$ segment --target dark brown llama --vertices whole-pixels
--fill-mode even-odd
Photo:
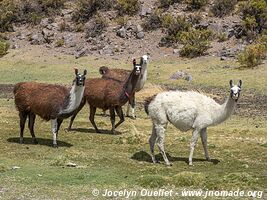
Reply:
[[[134,68],[128,77],[125,81],[121,81],[114,79],[95,78],[86,80],[85,87],[84,98],[80,106],[77,111],[71,118],[70,124],[68,129],[71,130],[72,125],[75,118],[77,114],[83,107],[87,101],[90,107],[90,114],[89,119],[98,134],[100,132],[95,123],[94,118],[97,108],[101,108],[101,109],[110,111],[110,118],[112,126],[111,132],[114,133],[116,128],[124,121],[124,117],[122,109],[122,106],[129,101],[135,90],[135,87],[141,73],[141,67],[134,62]],[[120,120],[115,126],[115,110]]]
[[[141,90],[144,86],[145,83],[147,79],[147,66],[149,57],[147,55],[143,55],[140,59],[140,66],[142,67],[140,76],[136,86],[135,91],[132,96],[132,97],[129,101],[127,108],[126,116],[129,116],[130,105],[132,109],[132,118],[134,119],[136,118],[135,111],[135,92],[137,92]],[[131,72],[130,70],[120,69],[114,68],[116,69],[112,69],[105,66],[99,68],[99,71],[102,76],[102,78],[106,78],[115,79],[120,81],[124,81],[129,75]]]
[[[53,146],[57,148],[57,134],[63,119],[70,117],[79,106],[83,97],[84,92],[85,88],[85,76],[88,71],[84,70],[84,74],[79,74],[77,69],[75,69],[75,78],[71,90],[63,86],[50,84],[31,82],[21,82],[16,84],[13,91],[15,98],[15,104],[19,112],[20,122],[20,143],[23,143],[23,135],[25,124],[27,117],[29,118],[28,126],[34,143],[37,144],[38,142],[35,136],[34,130],[34,126],[36,115],[47,121],[51,120],[52,131],[53,137]]]

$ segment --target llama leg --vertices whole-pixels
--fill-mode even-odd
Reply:
[[[51,122],[51,126],[53,138],[53,147],[57,148],[58,147],[57,144],[57,132],[58,128],[57,119],[52,119]]]
[[[120,119],[120,120],[115,126],[116,129],[120,124],[124,122],[125,120],[123,113],[122,107],[120,106],[116,106],[115,108],[116,112]]]
[[[90,106],[90,114],[89,119],[95,129],[96,132],[99,133],[100,133],[100,132],[97,127],[94,120],[95,115],[96,111],[96,107]]]
[[[35,136],[34,130],[34,126],[36,115],[34,113],[30,113],[29,116],[28,128],[29,128],[32,138],[34,144],[38,144],[38,142]]]
[[[58,132],[63,121],[63,119],[57,119],[57,125],[58,123],[57,128],[57,132]]]
[[[75,112],[71,118],[69,125],[67,129],[69,132],[71,129],[72,125],[75,118],[79,112],[84,106],[86,102],[86,100],[87,99],[83,98],[80,105]]]
[[[130,104],[131,103],[129,99],[127,106],[126,116],[129,117],[130,105]]]
[[[190,150],[189,161],[189,165],[193,166],[192,165],[194,164],[192,164],[192,160],[194,149],[196,145],[198,138],[199,132],[196,128],[193,132],[191,141],[190,146]]]
[[[132,98],[131,99],[131,103],[132,117],[134,119],[136,119],[135,110],[135,93],[134,93]]]
[[[207,131],[206,133],[207,128],[203,128],[205,129],[202,129],[200,134],[202,143],[204,149],[205,155],[207,161],[211,161],[210,160],[207,148]]]
[[[165,133],[166,125],[159,125],[161,126],[156,126],[156,130],[158,139],[157,140],[157,144],[161,153],[166,164],[166,165],[170,166],[171,164],[168,159],[165,152],[164,147]]]
[[[152,162],[155,163],[157,162],[155,158],[154,151],[154,147],[157,136],[156,131],[154,124],[153,123],[152,132],[152,133],[149,140],[151,154]]]
[[[23,112],[19,112],[20,122],[20,144],[24,143],[23,142],[23,136],[25,125],[25,124],[27,117],[27,113]]]
[[[115,132],[115,113],[114,108],[110,108],[109,111],[110,109],[110,118],[112,126],[111,132],[114,134]]]

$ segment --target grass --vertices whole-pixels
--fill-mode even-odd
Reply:
[[[259,116],[255,118],[247,118],[234,115],[225,123],[208,129],[208,148],[213,162],[204,162],[204,155],[200,140],[194,154],[194,167],[189,167],[187,163],[191,133],[182,133],[169,124],[166,136],[166,151],[173,166],[168,168],[163,164],[163,160],[156,147],[156,153],[161,163],[153,166],[150,158],[148,140],[151,130],[151,122],[141,107],[137,109],[138,119],[134,120],[129,119],[117,129],[118,134],[114,135],[108,133],[96,134],[88,120],[88,109],[83,109],[76,119],[73,126],[76,130],[69,132],[64,131],[68,124],[69,120],[64,120],[59,136],[59,148],[55,149],[51,147],[50,123],[45,122],[38,118],[35,126],[36,134],[40,144],[34,146],[31,142],[29,131],[25,129],[26,144],[18,144],[19,139],[18,126],[18,116],[11,99],[0,98],[0,198],[5,199],[106,199],[102,197],[96,198],[92,195],[93,188],[98,188],[102,194],[104,189],[119,190],[139,190],[143,188],[155,190],[160,188],[171,189],[179,192],[185,189],[222,190],[235,190],[233,189],[264,191],[266,196],[266,170],[267,154],[266,139],[267,127],[266,118]],[[267,94],[266,82],[263,77],[266,73],[266,64],[253,70],[239,70],[235,68],[226,69],[221,66],[230,64],[236,66],[234,62],[220,62],[215,58],[201,58],[190,60],[176,60],[152,61],[149,66],[149,83],[155,83],[170,84],[180,86],[190,86],[187,82],[169,80],[170,73],[180,70],[185,70],[193,75],[193,86],[225,88],[227,93],[228,81],[230,77],[237,79],[236,74],[244,80],[244,92],[254,89],[256,93]],[[73,76],[72,72],[67,73],[73,66],[77,66],[81,69],[88,65],[89,76],[98,76],[98,66],[109,64],[113,66],[122,66],[126,68],[129,64],[122,60],[98,59],[87,57],[75,60],[68,56],[59,55],[55,57],[46,55],[42,56],[29,54],[27,55],[14,51],[2,59],[0,63],[1,83],[14,83],[23,80],[27,81],[34,80],[68,84]],[[101,129],[110,130],[110,122],[108,117],[100,116],[100,109],[95,119]],[[77,163],[77,167],[66,167],[67,162]],[[21,167],[18,169],[11,169],[15,166]],[[257,79],[253,76],[257,74]]]

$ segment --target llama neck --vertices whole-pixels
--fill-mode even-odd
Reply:
[[[144,86],[145,83],[147,79],[147,63],[143,63],[142,66],[141,70],[141,74],[137,83],[136,87],[136,91],[140,91]]]
[[[69,100],[67,106],[66,105],[64,109],[63,107],[63,110],[59,113],[63,114],[67,114],[72,112],[76,109],[77,109],[80,104],[83,97],[85,87],[83,86],[78,86],[74,83],[71,89],[69,94],[69,98],[68,98]]]
[[[126,96],[127,100],[135,91],[136,85],[141,74],[137,75],[134,74],[134,72],[131,72],[130,76],[128,78],[125,83],[123,87],[123,91],[121,92],[123,92],[122,96],[124,96],[124,100]]]
[[[230,114],[232,114],[237,103],[237,102],[230,97],[228,97],[228,98],[222,105],[221,104],[219,109],[218,111],[213,114],[215,114],[213,122],[214,126],[216,124],[218,124],[224,121],[232,115]]]

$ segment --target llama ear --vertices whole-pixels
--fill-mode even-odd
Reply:
[[[84,70],[84,77],[87,73],[87,70]]]
[[[230,87],[233,87],[233,81],[231,80],[229,81]]]
[[[134,57],[133,61],[133,65],[136,65],[136,59]]]
[[[241,88],[242,84],[242,80],[239,80],[238,87]]]
[[[76,68],[74,68],[76,76],[78,73],[78,69]]]

